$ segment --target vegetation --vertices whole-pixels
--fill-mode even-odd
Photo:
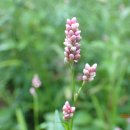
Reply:
[[[126,118],[122,118],[120,114],[126,113],[130,114],[130,86],[129,88],[130,80],[130,33],[129,25],[130,17],[130,0],[50,0],[0,0],[0,78],[0,130],[34,130],[33,103],[33,97],[29,92],[29,90],[32,86],[32,77],[37,73],[41,79],[42,85],[37,91],[38,99],[39,124],[37,127],[41,130],[55,130],[58,127],[62,129],[54,120],[54,114],[57,121],[59,120],[58,116],[57,108],[61,113],[65,100],[71,98],[69,85],[70,83],[70,72],[64,63],[64,46],[63,44],[65,36],[64,32],[65,28],[65,23],[67,18],[77,17],[78,21],[80,24],[81,36],[84,38],[81,41],[81,51],[82,55],[80,60],[76,67],[76,74],[77,76],[81,74],[85,63],[87,62],[91,64],[97,62],[98,66],[97,70],[97,74],[94,81],[84,86],[84,90],[80,95],[78,102],[78,108],[75,116],[74,125],[75,126],[74,130],[114,130],[114,128],[118,126],[124,130],[130,130],[130,125]],[[77,79],[77,84],[81,84],[80,83]],[[55,129],[54,128],[53,124],[55,124]]]

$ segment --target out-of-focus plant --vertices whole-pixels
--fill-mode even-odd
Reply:
[[[39,106],[38,99],[38,95],[36,91],[36,89],[40,87],[41,86],[41,82],[39,77],[38,74],[35,74],[32,80],[32,87],[30,89],[30,93],[33,97],[33,104],[34,118],[34,126],[35,130],[39,130]]]

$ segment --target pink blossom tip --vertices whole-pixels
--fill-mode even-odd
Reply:
[[[32,86],[29,90],[29,91],[31,95],[35,95],[35,88],[33,87]]]
[[[41,86],[41,82],[39,77],[36,73],[33,77],[32,82],[33,87],[38,88]]]

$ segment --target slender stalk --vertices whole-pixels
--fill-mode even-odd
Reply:
[[[71,77],[72,79],[71,80],[72,84],[71,82],[72,86],[72,92],[73,102],[74,104],[75,98],[75,81],[74,76],[75,78],[74,69],[74,65],[73,61],[70,65],[71,73]],[[70,121],[69,126],[69,130],[72,130],[73,128],[73,117]]]
[[[79,89],[77,93],[76,92],[75,88],[76,90],[75,85],[75,81],[74,76],[75,78],[74,67],[74,63],[71,63],[70,66],[71,71],[71,75],[72,79],[71,78],[72,82],[71,80],[72,84],[72,94],[74,106],[75,106],[79,95],[84,85],[84,81],[81,87]],[[68,123],[68,128],[69,130],[73,130],[73,121],[74,117],[72,117],[72,120],[71,118],[69,125]]]
[[[75,106],[78,99],[79,95],[81,91],[84,86],[85,82],[83,82],[82,85],[78,90],[75,95],[74,106]]]
[[[73,121],[74,117],[73,116],[70,122],[70,130],[73,130]]]
[[[34,126],[35,124],[34,128],[35,126],[35,130],[39,130],[38,125],[38,98],[36,92],[33,96],[33,102],[34,116]]]
[[[71,78],[72,86],[72,92],[73,102],[74,100],[75,96],[74,98],[75,92],[75,83],[74,74],[75,76],[74,71],[74,63],[71,63],[70,66],[71,72],[71,76],[72,80]]]

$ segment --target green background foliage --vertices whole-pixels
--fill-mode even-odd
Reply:
[[[39,125],[40,129],[53,130],[53,120],[54,112],[56,108],[61,112],[65,100],[70,100],[71,95],[70,92],[70,73],[68,66],[64,65],[63,58],[64,46],[63,44],[65,37],[64,33],[66,20],[68,18],[77,17],[80,27],[82,39],[81,42],[81,59],[75,66],[75,78],[82,73],[82,69],[87,62],[91,64],[96,63],[98,64],[97,75],[94,81],[85,85],[84,89],[80,96],[74,122],[75,126],[74,130],[114,130],[114,127],[118,126],[125,130],[129,130],[130,124],[127,123],[127,120],[120,117],[120,113],[130,113],[130,35],[130,0],[0,0],[0,130],[33,130],[34,125],[33,118],[33,101],[32,96],[29,92],[29,90],[32,85],[31,81],[34,74],[37,73],[42,81],[42,87],[37,90],[39,98]],[[77,79],[77,88],[81,84]]]

